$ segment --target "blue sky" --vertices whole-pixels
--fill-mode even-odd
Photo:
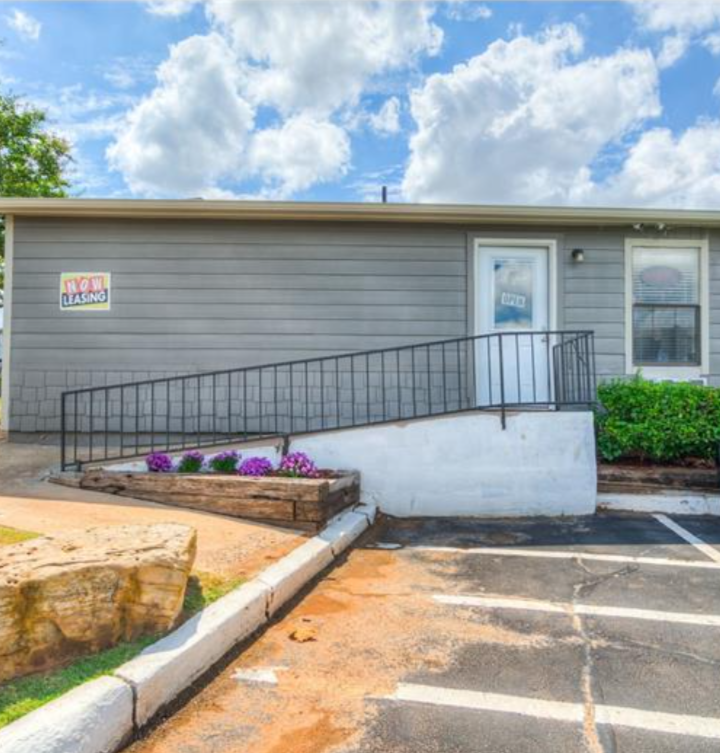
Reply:
[[[85,196],[224,197],[343,200],[377,200],[382,183],[389,185],[393,201],[634,205],[711,207],[720,205],[720,3],[707,1],[549,2],[284,2],[241,0],[110,2],[0,2],[0,88],[49,109],[52,126],[72,141],[74,193]]]

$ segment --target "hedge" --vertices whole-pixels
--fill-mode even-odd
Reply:
[[[598,388],[599,408],[596,413],[597,444],[600,457],[606,461],[631,458],[669,464],[690,458],[715,459],[720,438],[720,389],[695,384],[648,381],[639,376],[631,380],[603,383]]]

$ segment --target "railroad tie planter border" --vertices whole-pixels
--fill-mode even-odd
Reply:
[[[599,462],[598,467],[598,489],[599,493],[630,494],[656,494],[664,491],[718,493],[720,485],[717,468],[702,467],[617,464]]]
[[[360,474],[353,471],[340,471],[317,478],[303,478],[272,476],[253,477],[205,473],[191,474],[112,471],[108,469],[92,469],[73,479],[72,484],[82,489],[97,491],[231,516],[278,523],[285,523],[315,531],[341,510],[360,503]]]

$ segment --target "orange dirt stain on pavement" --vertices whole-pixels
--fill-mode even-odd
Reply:
[[[438,589],[447,590],[447,576],[454,570],[449,558],[420,558],[401,556],[395,551],[373,549],[368,537],[342,563],[325,577],[297,606],[273,625],[175,715],[132,746],[127,753],[321,753],[352,748],[378,713],[377,699],[392,693],[399,681],[421,668],[442,670],[450,666],[467,642],[503,644],[530,649],[542,638],[531,633],[517,633],[491,624],[488,617],[459,610],[439,610],[430,596]],[[233,677],[237,670],[274,669],[277,685],[244,680]],[[300,626],[312,631],[315,638],[302,643],[291,638]]]

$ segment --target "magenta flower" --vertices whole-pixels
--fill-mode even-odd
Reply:
[[[233,450],[234,451],[224,451],[216,455],[209,460],[209,465],[212,470],[219,473],[233,473],[236,469],[241,456],[239,453]]]
[[[293,452],[283,457],[279,466],[278,471],[279,475],[290,477],[305,478],[317,478],[320,474],[314,462],[304,453],[300,452]]]
[[[156,473],[165,473],[173,471],[173,462],[171,457],[165,453],[155,452],[148,455],[145,460],[148,471]]]
[[[200,472],[205,461],[205,456],[198,450],[191,450],[183,454],[177,469],[179,473],[196,473]]]
[[[249,476],[253,476],[258,477],[267,475],[273,471],[273,466],[270,460],[264,457],[251,457],[242,462],[238,470],[238,475]]]

